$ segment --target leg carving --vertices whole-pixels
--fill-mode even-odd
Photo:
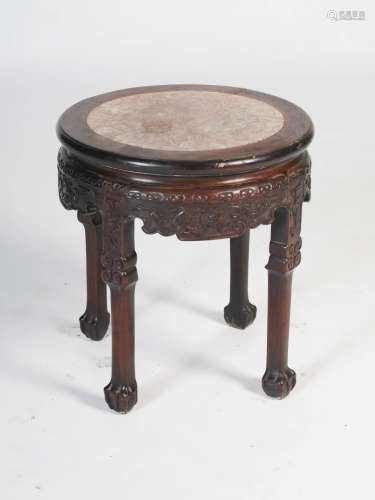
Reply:
[[[135,377],[134,352],[134,300],[135,284],[138,278],[136,267],[136,255],[134,247],[134,221],[120,215],[121,211],[121,200],[106,199],[106,209],[104,223],[104,252],[102,258],[103,269],[102,274],[103,280],[109,285],[111,294],[112,334],[112,375],[110,383],[104,388],[105,398],[110,408],[121,413],[128,413],[137,402],[137,385]]]
[[[230,239],[230,258],[231,262],[230,277],[230,302],[224,309],[224,318],[229,325],[236,328],[244,329],[253,322],[256,316],[256,306],[250,303],[248,297],[248,270],[249,248],[249,230],[239,237]]]
[[[302,199],[298,199],[290,209],[284,208],[278,210],[271,228],[270,259],[267,265],[268,273],[268,321],[267,344],[267,368],[262,380],[263,389],[269,396],[281,399],[288,395],[296,383],[296,374],[288,365],[288,350],[289,328],[292,281],[293,269],[299,264],[301,257],[300,251],[301,247],[301,240],[300,235]]]
[[[78,220],[84,225],[86,240],[86,263],[87,285],[87,303],[85,313],[79,318],[81,330],[87,337],[93,340],[101,340],[104,336],[108,328],[110,317],[107,308],[106,286],[101,277],[101,269],[100,258],[102,251],[102,223],[100,213],[96,211],[85,213],[78,211]]]

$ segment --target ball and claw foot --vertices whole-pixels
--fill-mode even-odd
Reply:
[[[133,408],[137,401],[137,386],[132,387],[124,385],[120,385],[110,382],[104,389],[105,399],[109,407],[113,410],[120,413],[127,413]]]
[[[95,314],[91,314],[86,312],[79,318],[80,325],[80,329],[84,335],[92,340],[98,341],[102,340],[106,333],[109,325],[110,317],[109,312],[99,317]]]
[[[286,397],[291,391],[294,387],[296,383],[296,373],[288,367],[286,369],[281,371],[275,370],[266,370],[266,371],[262,379],[262,386],[265,393],[269,396],[275,398],[282,399]]]
[[[244,304],[239,306],[233,306],[232,304],[228,304],[224,309],[224,317],[227,324],[235,328],[244,329],[251,324],[255,320],[257,309],[253,304],[248,302]]]

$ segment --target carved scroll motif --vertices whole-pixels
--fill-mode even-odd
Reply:
[[[123,182],[113,181],[84,170],[81,163],[68,155],[62,147],[59,154],[59,191],[62,204],[69,209],[85,209],[102,204],[101,199],[121,199],[121,218],[140,218],[143,222],[143,230],[147,233],[157,233],[167,236],[175,234],[182,240],[197,240],[240,236],[249,228],[254,228],[261,224],[270,224],[275,220],[275,211],[281,207],[287,207],[295,212],[294,218],[298,219],[296,200],[296,189],[304,199],[309,196],[309,176],[310,166],[307,156],[301,167],[289,174],[279,175],[269,180],[235,189],[205,189],[189,190],[168,188],[158,191],[135,189]],[[297,247],[299,243],[293,239],[293,250],[290,242],[288,253],[298,259]]]
[[[125,287],[137,281],[138,277],[136,268],[137,256],[134,250],[134,230],[132,218],[125,216],[122,209],[122,203],[121,199],[105,196],[103,204],[103,208],[104,246],[101,258],[102,269],[102,277],[103,281],[110,285],[115,285]]]

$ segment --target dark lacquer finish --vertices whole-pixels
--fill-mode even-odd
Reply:
[[[59,187],[60,200],[65,208],[77,210],[86,232],[87,264],[87,309],[81,320],[82,332],[95,340],[102,338],[108,325],[109,316],[106,309],[105,283],[109,286],[111,294],[112,336],[112,379],[105,389],[106,401],[113,410],[126,413],[135,405],[137,398],[134,358],[134,295],[137,276],[134,240],[134,218],[141,219],[145,233],[158,233],[165,236],[176,235],[179,239],[189,241],[230,237],[231,263],[230,303],[225,307],[225,319],[232,327],[245,328],[255,319],[256,309],[248,300],[248,270],[249,230],[263,224],[271,224],[270,258],[267,265],[269,282],[268,305],[267,366],[262,380],[264,391],[272,397],[284,398],[295,385],[296,375],[288,366],[288,345],[292,274],[301,257],[301,204],[310,198],[310,159],[306,149],[313,135],[312,122],[301,109],[284,100],[256,92],[228,87],[186,85],[129,89],[91,98],[74,105],[65,112],[58,123],[58,135],[63,145],[58,155]],[[116,142],[94,132],[87,124],[88,114],[99,105],[116,98],[166,90],[186,90],[220,92],[259,100],[276,108],[283,118],[283,126],[276,132],[263,140],[230,148],[195,151],[180,151],[149,149]]]
[[[256,306],[250,303],[248,297],[248,270],[249,248],[249,229],[242,236],[230,239],[230,301],[224,310],[224,316],[227,323],[235,328],[244,329],[252,323],[256,316]]]
[[[295,385],[296,381],[296,373],[288,367],[288,346],[291,294],[293,269],[299,264],[301,257],[300,251],[301,247],[300,229],[301,225],[301,214],[302,201],[305,195],[302,189],[296,189],[296,197],[301,203],[290,209],[283,208],[278,210],[271,229],[270,257],[267,267],[269,276],[268,281],[269,288],[268,297],[268,328],[267,351],[267,368],[262,380],[263,390],[272,397],[282,398],[288,395]]]
[[[114,169],[139,182],[145,174],[189,177],[191,179],[206,176],[229,175],[262,169],[266,165],[300,155],[312,139],[313,133],[312,123],[307,114],[296,105],[278,97],[242,88],[208,85],[170,85],[133,88],[103,94],[80,101],[64,112],[57,123],[57,134],[61,141],[68,149],[87,161],[93,166],[100,168],[105,164],[107,174],[109,166]],[[87,116],[97,106],[117,98],[151,92],[177,91],[188,90],[218,92],[257,99],[275,107],[284,115],[285,122],[280,131],[263,141],[238,147],[200,151],[163,151],[121,144],[95,133],[87,124]]]
[[[111,408],[119,412],[126,413],[137,403],[137,386],[135,377],[134,354],[134,299],[135,285],[138,278],[137,274],[136,263],[137,258],[134,247],[134,221],[126,218],[122,217],[122,200],[108,197],[105,202],[103,211],[105,228],[104,249],[102,260],[103,271],[102,278],[109,286],[111,293],[112,331],[112,376],[111,381],[104,389],[106,401]]]
[[[86,309],[83,315],[79,318],[81,330],[87,337],[93,340],[101,340],[104,336],[108,328],[110,317],[107,308],[106,286],[101,277],[101,269],[100,260],[102,252],[102,228],[101,213],[94,211],[85,213],[78,211],[78,220],[84,225],[86,241],[86,264],[87,286],[87,302]]]

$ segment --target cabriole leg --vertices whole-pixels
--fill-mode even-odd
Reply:
[[[236,328],[244,329],[254,321],[256,314],[256,307],[249,302],[248,295],[248,271],[249,249],[249,229],[242,236],[230,239],[230,302],[224,309],[224,318],[229,325]]]

